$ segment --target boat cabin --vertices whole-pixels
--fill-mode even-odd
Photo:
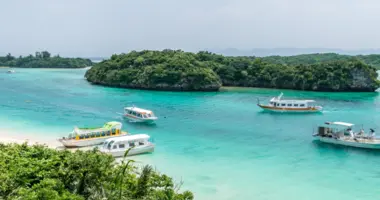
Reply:
[[[353,132],[352,127],[353,129],[354,124],[343,122],[324,122],[326,123],[322,126],[319,126],[318,128],[318,132],[317,134],[322,137],[336,137],[349,136],[354,133]]]
[[[97,128],[81,128],[75,127],[73,132],[66,138],[63,139],[74,140],[78,140],[95,138],[99,138],[113,136],[121,135],[122,133],[121,129],[123,125],[119,122],[107,122],[103,127]]]
[[[122,134],[121,133],[120,129],[112,129],[108,131],[102,131],[86,133],[79,134],[73,133],[75,134],[69,134],[69,136],[65,139],[72,139],[79,140],[83,139],[98,138],[110,136],[114,136]]]
[[[149,140],[150,136],[145,134],[135,134],[137,135],[132,135],[119,137],[106,140],[103,146],[104,149],[111,150],[119,150],[117,151],[123,150],[127,150],[127,149],[136,147],[143,146],[151,143],[147,140]]]
[[[135,107],[125,107],[124,109],[125,115],[132,117],[134,117],[144,119],[155,119],[156,117],[152,111],[139,108]]]
[[[308,108],[314,105],[310,105],[316,102],[313,100],[282,100],[283,93],[281,93],[278,97],[274,97],[270,100],[269,105],[273,107],[284,108]]]

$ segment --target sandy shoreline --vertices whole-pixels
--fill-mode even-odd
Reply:
[[[13,143],[21,144],[26,142],[30,145],[37,144],[43,144],[49,147],[50,148],[62,148],[62,145],[55,139],[50,136],[48,136],[44,138],[36,136],[32,133],[28,133],[22,132],[15,130],[0,129],[0,143],[6,143],[4,144]]]

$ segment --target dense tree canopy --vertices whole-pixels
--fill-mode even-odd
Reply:
[[[114,55],[109,59],[96,64],[91,69],[87,71],[86,76],[87,80],[93,83],[107,85],[132,88],[166,90],[218,90],[221,85],[218,75],[202,61],[198,60],[196,56],[192,53],[188,53],[181,51],[165,50],[163,51],[143,51],[139,52],[133,51],[127,54]]]
[[[302,65],[313,64],[318,64],[326,62],[339,61],[359,60],[378,69],[380,69],[380,55],[363,55],[353,56],[345,55],[341,55],[334,53],[321,53],[319,54],[307,54],[291,56],[272,56],[264,57],[261,59],[265,62],[267,62],[276,64],[293,65],[297,65],[304,64]]]
[[[58,55],[51,57],[50,53],[46,51],[36,52],[34,56],[31,55],[24,57],[21,56],[18,58],[13,57],[10,53],[3,57],[0,56],[0,66],[16,67],[29,68],[82,68],[92,66],[92,61],[88,59],[78,58],[63,58]]]
[[[178,50],[150,51],[146,50],[139,52],[133,51],[127,54],[114,55],[108,60],[102,61],[87,71],[86,76],[87,80],[93,83],[112,86],[132,88],[151,89],[184,90],[217,90],[221,85],[228,86],[238,86],[295,89],[302,90],[327,91],[375,91],[380,85],[375,68],[370,65],[379,62],[377,56],[359,57],[343,56],[336,54],[315,54],[285,57],[274,56],[261,58],[251,57],[227,57],[203,51],[196,53],[185,52]],[[372,62],[368,65],[363,62]]]
[[[159,173],[153,170],[151,166],[147,165],[141,169],[132,165],[130,159],[128,162],[124,161],[120,164],[116,164],[113,157],[99,152],[96,149],[91,151],[78,151],[74,152],[53,150],[40,145],[30,146],[25,144],[21,145],[12,144],[8,145],[0,144],[0,199],[5,199],[14,200],[18,199],[29,200],[51,199],[60,200],[96,200],[100,199],[117,200],[129,199],[174,200],[188,200],[193,199],[193,194],[187,190],[182,193],[178,192],[178,188],[168,176]]]

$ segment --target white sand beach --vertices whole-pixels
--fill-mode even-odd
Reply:
[[[3,129],[0,129],[0,143],[14,143],[21,144],[26,142],[30,145],[37,144],[43,144],[51,148],[59,148],[63,146],[57,141],[57,140],[50,136],[44,138],[35,136],[34,135],[33,133],[27,133],[19,131],[20,130],[5,129],[1,128]]]

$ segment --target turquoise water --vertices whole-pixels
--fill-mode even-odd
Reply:
[[[156,151],[152,154],[134,157],[138,161],[155,165],[158,170],[171,176],[178,181],[184,180],[183,188],[192,190],[195,194],[196,199],[253,199],[262,200],[295,199],[327,200],[380,199],[380,152],[340,147],[313,142],[311,135],[314,127],[326,121],[345,121],[364,126],[367,132],[370,127],[379,130],[380,97],[378,93],[322,93],[281,90],[257,89],[238,89],[230,88],[216,93],[186,93],[145,91],[109,88],[90,85],[83,78],[85,70],[18,69],[16,74],[5,74],[6,69],[0,69],[0,117],[2,128],[23,131],[24,135],[32,134],[36,137],[53,138],[66,135],[75,126],[99,126],[108,121],[118,120],[123,122],[125,130],[134,133],[146,133],[152,136],[156,144]],[[262,112],[256,105],[256,99],[266,100],[282,91],[286,98],[302,98],[315,99],[326,108],[323,114],[274,114]],[[120,116],[123,106],[133,105],[153,110],[160,118],[155,126],[145,126],[124,121]]]

